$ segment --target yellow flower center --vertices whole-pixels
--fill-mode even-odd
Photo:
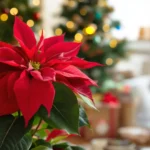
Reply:
[[[30,61],[30,62],[32,66],[35,70],[39,70],[40,68],[40,63],[38,62]]]

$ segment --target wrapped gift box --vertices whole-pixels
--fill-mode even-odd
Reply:
[[[98,110],[95,110],[89,107],[85,107],[85,109],[91,125],[91,128],[85,127],[81,128],[81,136],[88,140],[90,140],[94,138],[103,137],[110,137],[112,138],[117,136],[117,132],[119,125],[119,111],[120,107],[119,105],[113,106],[111,106],[106,104],[102,104],[97,107]]]

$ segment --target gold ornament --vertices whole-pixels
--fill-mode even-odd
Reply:
[[[68,2],[68,6],[74,8],[72,7],[76,7],[77,3],[75,2],[77,1],[71,0],[69,1]]]
[[[39,6],[40,4],[40,0],[32,0],[32,4],[36,6]]]
[[[113,64],[113,59],[111,58],[107,58],[106,60],[106,64],[109,66]]]
[[[104,24],[103,26],[103,30],[104,32],[108,32],[110,29],[110,28],[109,24]]]
[[[4,13],[3,15],[2,13],[0,17],[1,21],[7,21],[8,19],[8,15]]]
[[[107,7],[108,5],[106,0],[100,0],[98,4],[99,4],[100,7]]]
[[[75,38],[76,43],[77,42],[81,42],[83,39],[83,35],[80,33],[76,33],[74,38]]]
[[[80,13],[83,17],[84,16],[87,14],[87,9],[88,8],[84,7],[80,9]]]
[[[96,32],[97,26],[94,24],[92,24],[90,25],[84,29],[84,32],[88,35],[92,35]]]
[[[67,28],[72,29],[76,26],[75,25],[73,21],[68,21],[66,24]]]
[[[57,28],[55,31],[55,35],[58,35],[56,36],[61,35],[62,35],[63,32],[61,28]]]
[[[15,8],[11,8],[10,10],[10,14],[15,16],[16,15],[18,14],[18,9],[14,7]]]
[[[116,39],[112,39],[109,44],[111,48],[115,48],[116,47],[118,43]]]
[[[27,25],[30,27],[33,27],[34,25],[34,21],[30,19],[27,21]]]

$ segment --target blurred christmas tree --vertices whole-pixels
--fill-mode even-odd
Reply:
[[[11,43],[14,42],[13,34],[13,30],[14,16],[18,16],[26,22],[29,26],[33,28],[34,31],[36,31],[38,30],[38,26],[37,26],[40,22],[40,11],[39,13],[40,0],[0,0],[0,36],[0,41],[11,42]]]
[[[107,0],[65,0],[60,16],[64,18],[66,22],[59,24],[56,28],[55,26],[54,31],[55,35],[60,35],[64,33],[65,33],[65,36],[66,40],[74,41],[83,43],[82,46],[79,56],[89,61],[95,61],[100,63],[105,64],[105,67],[95,68],[88,71],[87,74],[93,78],[99,81],[99,84],[102,85],[103,81],[107,80],[110,76],[110,73],[108,73],[109,68],[111,68],[119,61],[121,57],[124,57],[125,53],[125,47],[124,49],[125,41],[116,39],[117,38],[113,37],[111,33],[112,29],[120,30],[121,28],[119,21],[115,21],[111,19],[109,15],[113,12],[113,8],[108,5]]]

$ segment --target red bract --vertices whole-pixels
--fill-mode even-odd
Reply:
[[[1,95],[0,102],[0,115],[10,114],[19,110],[21,111],[25,119],[26,126],[31,118],[37,111],[42,104],[47,110],[49,114],[52,107],[55,94],[55,90],[51,82],[59,82],[64,84],[71,88],[75,93],[79,93],[88,97],[92,100],[92,96],[88,86],[92,85],[96,86],[96,83],[80,71],[78,68],[85,69],[101,65],[93,62],[88,62],[84,60],[77,57],[78,52],[80,48],[80,44],[72,42],[64,42],[64,36],[56,36],[44,39],[43,34],[42,34],[38,43],[37,43],[34,35],[31,29],[24,23],[16,17],[14,25],[14,36],[19,42],[20,46],[13,46],[6,43],[0,42],[0,97]]]
[[[64,130],[59,129],[55,129],[53,130],[49,133],[48,134],[47,139],[46,137],[46,141],[52,141],[50,140],[54,139],[58,137],[62,137],[67,138],[67,137],[78,136],[75,134],[69,134]],[[49,131],[48,130],[48,132],[49,132]]]

